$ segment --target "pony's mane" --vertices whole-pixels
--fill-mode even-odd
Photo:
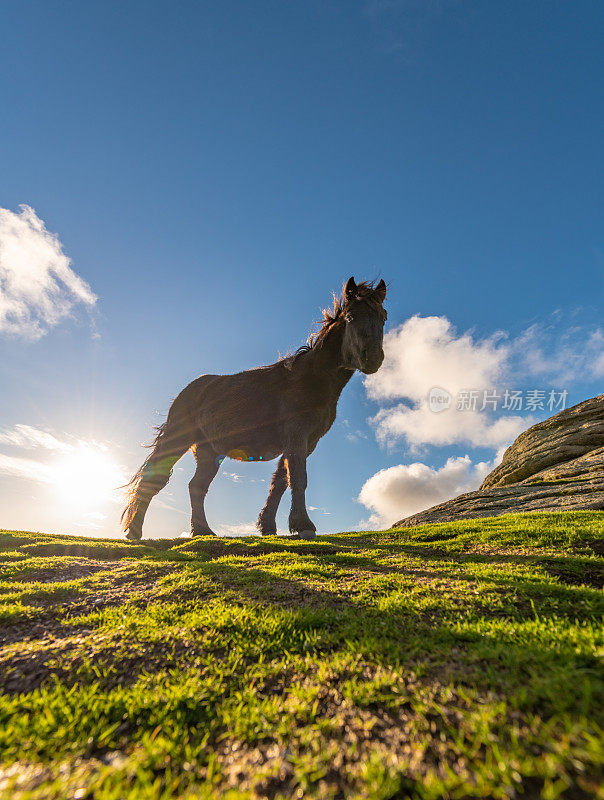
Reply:
[[[333,292],[333,308],[322,310],[323,320],[319,331],[311,331],[306,343],[300,347],[292,354],[286,355],[283,360],[289,362],[287,366],[291,367],[299,356],[310,351],[321,347],[328,335],[334,328],[341,326],[351,306],[358,301],[365,302],[383,314],[386,319],[387,315],[374,285],[375,281],[362,281],[357,284],[354,296],[348,298],[343,288],[339,297]]]

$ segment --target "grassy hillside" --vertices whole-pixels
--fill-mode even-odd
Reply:
[[[604,512],[507,516],[379,533],[353,533],[324,537],[313,543],[276,539],[204,539],[129,543],[12,532],[0,532],[0,797],[16,800],[58,797],[148,800],[152,798],[458,798],[602,798],[604,678],[598,655],[603,648]]]

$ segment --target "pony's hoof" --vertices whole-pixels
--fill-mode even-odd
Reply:
[[[204,537],[212,536],[213,537],[217,537],[217,534],[216,534],[212,531],[208,529],[204,531],[192,531],[191,534],[191,538]]]
[[[303,531],[302,531],[297,534],[299,539],[306,540],[313,540],[317,537],[316,531],[312,530],[305,530]]]
[[[137,533],[131,530],[127,530],[129,531],[126,534],[126,539],[130,541],[135,542],[140,541],[142,537],[142,533]]]

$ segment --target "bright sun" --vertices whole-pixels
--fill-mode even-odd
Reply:
[[[116,489],[125,482],[122,470],[111,458],[106,450],[100,447],[82,443],[79,447],[56,464],[52,471],[52,483],[56,486],[61,502],[68,506],[86,511],[95,510],[95,507],[117,498]]]

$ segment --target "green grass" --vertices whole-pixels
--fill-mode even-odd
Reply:
[[[271,538],[146,541],[141,544],[0,531],[0,797],[13,799],[98,798],[109,800],[172,798],[369,798],[377,800],[464,798],[604,798],[604,676],[600,659],[603,651],[604,513],[596,512],[516,515],[376,533],[347,533],[308,542]]]

